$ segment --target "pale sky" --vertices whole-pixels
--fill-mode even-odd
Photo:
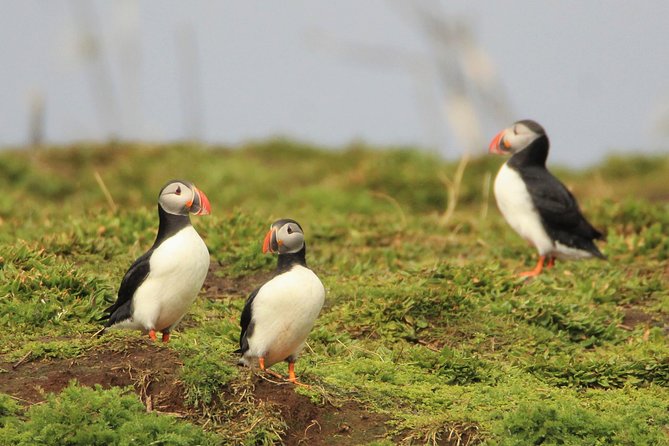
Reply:
[[[332,147],[343,146],[355,140],[382,145],[436,146],[447,158],[459,155],[462,145],[440,113],[441,92],[434,72],[418,85],[410,70],[392,63],[365,61],[364,53],[373,47],[389,53],[424,55],[431,64],[430,45],[402,0],[201,1],[71,0],[0,0],[3,12],[0,16],[0,147],[26,143],[30,103],[36,95],[43,95],[46,113],[45,139],[52,143],[105,139],[112,133],[122,138],[162,142],[197,136],[210,143],[234,144],[281,135]],[[441,1],[444,15],[465,20],[495,68],[501,88],[515,119],[533,118],[545,126],[552,143],[551,162],[579,167],[598,161],[610,151],[666,153],[669,143],[669,7],[667,0],[629,1],[559,0],[469,1]],[[100,42],[101,56],[96,62],[83,58],[81,34],[88,28]],[[483,138],[487,141],[510,122],[499,123],[484,118]],[[362,50],[355,58],[334,49],[338,46]],[[105,75],[113,87],[105,101]],[[184,86],[195,88],[196,94],[183,95]],[[434,102],[418,97],[419,90],[433,97]],[[434,133],[434,123],[443,128]]]

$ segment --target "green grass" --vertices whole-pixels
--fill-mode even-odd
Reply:
[[[104,390],[98,387],[94,389],[78,386],[75,381],[58,396],[50,395],[44,404],[33,406],[26,411],[24,420],[9,420],[0,426],[0,444],[20,446],[49,445],[57,446],[72,445],[106,446],[113,444],[124,445],[157,444],[168,446],[214,445],[219,444],[215,437],[188,423],[173,420],[166,416],[146,413],[144,405],[133,395],[129,395],[123,389],[115,388]],[[9,406],[9,410],[16,411],[16,407]]]
[[[214,214],[192,220],[210,248],[215,276],[258,286],[258,273],[270,271],[276,260],[259,252],[263,236],[273,219],[293,217],[306,229],[309,263],[326,284],[327,301],[296,370],[303,381],[313,384],[312,390],[296,390],[323,407],[352,399],[389,418],[388,438],[369,439],[369,444],[427,444],[461,436],[472,444],[501,445],[669,444],[669,302],[667,261],[669,257],[669,196],[666,192],[669,158],[613,158],[587,171],[556,170],[578,198],[588,218],[608,235],[602,248],[610,260],[563,263],[533,281],[522,281],[513,275],[532,266],[535,253],[503,222],[493,202],[483,202],[485,175],[494,174],[503,160],[489,156],[473,161],[466,171],[460,201],[453,219],[445,224],[439,219],[448,198],[439,175],[454,173],[455,166],[413,150],[375,150],[361,145],[329,152],[283,140],[273,140],[234,150],[183,145],[153,146],[112,145],[52,149],[35,154],[5,151],[0,158],[0,362],[79,357],[94,349],[122,350],[125,336],[92,337],[105,304],[114,298],[122,273],[152,244],[156,228],[156,194],[168,178],[189,178],[208,194]],[[253,394],[249,374],[234,366],[239,317],[246,293],[235,291],[199,299],[168,347],[180,355],[184,400],[194,415],[176,424],[166,415],[144,414],[138,398],[122,389],[90,389],[74,385],[29,409],[0,394],[0,439],[7,444],[196,444],[272,444],[285,435],[290,420],[242,395]],[[119,209],[113,213],[93,175],[99,172]],[[109,414],[122,414],[123,424],[109,430]],[[123,443],[131,432],[137,443]],[[72,425],[87,426],[72,435]],[[0,380],[9,374],[0,367]]]

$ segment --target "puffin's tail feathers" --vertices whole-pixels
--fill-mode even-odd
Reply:
[[[588,240],[588,241],[584,247],[584,250],[588,252],[593,256],[604,260],[607,260],[607,256],[602,253],[597,246],[592,240]]]
[[[606,241],[607,238],[605,233],[593,228],[594,230],[594,234],[593,238],[597,240]]]
[[[590,252],[594,255],[594,256],[603,260],[608,260],[608,257],[604,254],[595,246],[595,249]]]

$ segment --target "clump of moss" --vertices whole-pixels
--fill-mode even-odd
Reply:
[[[181,377],[186,389],[186,402],[193,407],[205,407],[212,404],[230,381],[236,377],[238,373],[236,368],[221,361],[218,353],[209,349],[203,349],[203,350],[185,360],[181,373]]]
[[[0,428],[3,428],[15,415],[19,413],[19,408],[16,402],[7,395],[3,394],[0,394]]]
[[[187,422],[176,421],[171,417],[147,412],[143,405],[134,394],[130,394],[119,388],[104,390],[98,386],[93,389],[79,386],[73,381],[60,395],[48,395],[46,403],[29,407],[22,419],[17,418],[6,420],[0,431],[0,444],[19,446],[51,445],[92,446],[158,444],[168,446],[215,445],[220,444],[220,439]]]
[[[623,407],[610,407],[611,411],[601,411],[569,401],[561,400],[553,401],[545,400],[537,402],[520,404],[517,409],[505,415],[497,433],[501,441],[497,443],[501,446],[521,445],[553,445],[580,446],[585,444],[594,445],[654,445],[667,444],[667,438],[662,428],[662,424],[667,422],[666,407],[645,407],[644,414],[633,407],[629,412]]]

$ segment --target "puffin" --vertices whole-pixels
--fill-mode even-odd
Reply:
[[[522,237],[537,248],[539,259],[534,269],[518,274],[522,277],[535,277],[541,273],[545,264],[547,269],[551,268],[557,259],[607,258],[600,252],[594,241],[604,239],[603,234],[592,226],[583,215],[574,196],[545,166],[549,149],[549,140],[543,126],[532,120],[520,120],[497,134],[489,144],[489,152],[502,155],[512,154],[510,159],[503,164],[495,179],[494,186],[494,193],[498,207],[508,224]]]
[[[191,224],[189,214],[200,215],[208,215],[212,211],[207,196],[191,182],[183,180],[171,180],[161,189],[158,199],[159,226],[157,236],[151,248],[134,262],[125,274],[120,285],[116,302],[105,310],[105,314],[99,321],[106,321],[102,333],[108,329],[138,329],[148,333],[151,340],[156,341],[156,332],[162,332],[162,342],[169,342],[170,334],[184,316],[200,291],[208,271],[210,260],[208,248]]]
[[[239,365],[252,367],[257,363],[260,369],[279,377],[284,378],[267,370],[273,365],[282,361],[288,362],[289,381],[299,385],[295,373],[295,363],[324,303],[325,291],[323,284],[314,272],[308,268],[306,260],[306,247],[303,229],[297,221],[290,219],[279,219],[272,224],[264,239],[262,253],[278,254],[277,266],[273,277],[250,294],[243,309],[240,322],[241,328],[239,348],[236,353],[240,354]]]

